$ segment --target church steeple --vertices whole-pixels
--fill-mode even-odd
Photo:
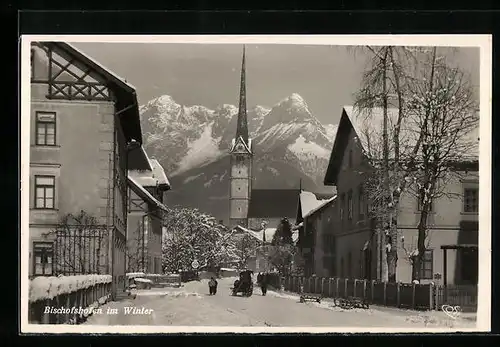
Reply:
[[[239,105],[236,134],[236,138],[237,140],[240,136],[245,143],[247,146],[249,142],[248,133],[247,109],[246,102],[246,78],[245,55],[245,46],[243,46],[243,52],[241,73],[240,88]]]

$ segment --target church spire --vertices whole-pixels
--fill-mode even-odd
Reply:
[[[246,96],[246,82],[245,59],[245,46],[243,46],[243,52],[241,74],[240,89],[239,106],[237,122],[236,139],[237,139],[241,136],[244,142],[248,145],[248,126],[247,119]]]

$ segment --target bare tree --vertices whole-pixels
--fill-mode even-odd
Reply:
[[[411,95],[408,101],[408,113],[415,125],[420,131],[422,145],[417,157],[417,164],[414,171],[412,187],[418,198],[420,207],[420,217],[418,225],[418,238],[416,251],[411,254],[413,266],[412,277],[416,280],[420,279],[421,262],[426,249],[426,241],[429,235],[429,215],[433,201],[443,197],[456,197],[456,193],[448,191],[449,184],[462,178],[467,169],[464,165],[477,164],[479,139],[478,135],[479,115],[479,109],[473,86],[468,78],[460,69],[452,67],[448,64],[445,57],[437,55],[437,48],[433,48],[432,53],[422,60],[421,70],[411,85]]]
[[[369,67],[363,77],[362,88],[356,96],[356,107],[365,116],[365,122],[358,137],[362,144],[368,164],[364,170],[364,190],[369,201],[369,214],[376,222],[377,230],[384,229],[386,253],[388,281],[396,281],[398,234],[397,223],[400,200],[404,193],[416,194],[419,198],[422,211],[419,225],[418,250],[407,251],[414,270],[413,277],[418,279],[421,259],[428,243],[429,210],[433,199],[446,193],[446,181],[460,172],[454,163],[468,160],[464,156],[478,141],[469,135],[478,123],[477,105],[474,100],[472,88],[462,72],[446,65],[446,55],[438,56],[436,48],[383,47],[375,48],[367,47],[372,54]],[[373,111],[376,107],[382,110],[383,123],[381,133],[373,121]],[[443,185],[437,185],[442,180]]]
[[[105,264],[107,251],[107,239],[106,226],[99,224],[97,218],[82,210],[77,214],[68,214],[62,217],[55,229],[44,235],[47,236],[55,237],[55,261],[56,273],[66,275],[73,274],[99,274],[104,272],[102,268]]]
[[[381,108],[383,122],[382,133],[375,133],[368,122],[359,136],[364,137],[362,141],[368,166],[364,172],[366,183],[363,190],[369,201],[369,215],[375,222],[376,228],[381,235],[378,247],[386,249],[382,254],[382,279],[386,279],[392,282],[396,281],[396,275],[398,256],[398,232],[397,225],[399,201],[406,184],[406,178],[409,167],[404,164],[409,154],[418,151],[419,141],[411,148],[402,145],[402,131],[405,118],[405,98],[408,82],[408,73],[407,68],[413,63],[414,56],[403,47],[384,46],[380,47],[369,47],[365,47],[371,54],[368,66],[363,75],[361,89],[355,96],[355,107],[369,120],[373,116],[372,112],[376,108]],[[397,108],[397,114],[389,115],[389,108]],[[378,138],[382,138],[382,143],[378,142]]]

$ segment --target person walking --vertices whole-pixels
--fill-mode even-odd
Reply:
[[[211,278],[208,284],[209,286],[209,294],[211,295],[215,295],[217,293],[217,289],[218,283],[215,279],[216,278],[212,277]]]
[[[257,276],[257,283],[260,287],[260,284],[262,280],[263,275],[262,274],[260,271]]]
[[[261,278],[260,285],[263,297],[264,296],[266,296],[268,283],[268,274],[266,273],[264,274],[263,274]]]

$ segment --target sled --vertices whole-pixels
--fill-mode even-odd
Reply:
[[[321,304],[322,296],[321,294],[306,293],[302,293],[300,296],[300,300],[299,298],[300,303],[304,303],[307,301],[314,301]]]
[[[365,309],[369,309],[369,303],[367,299],[355,297],[349,296],[351,297],[345,298],[334,298],[334,304],[333,306],[339,307],[345,309],[360,308]]]

